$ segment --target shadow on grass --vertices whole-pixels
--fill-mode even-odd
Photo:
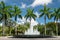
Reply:
[[[43,35],[15,35],[12,37],[8,37],[11,38],[56,38],[56,37],[45,35],[47,36]]]

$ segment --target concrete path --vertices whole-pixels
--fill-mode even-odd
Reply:
[[[0,37],[0,40],[60,40],[60,36],[55,37],[57,38],[14,38],[4,37]]]

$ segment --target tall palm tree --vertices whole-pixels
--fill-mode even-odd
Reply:
[[[28,8],[27,10],[27,14],[25,15],[26,21],[29,17],[31,23],[31,21],[32,17],[35,21],[36,16],[37,17],[34,13],[33,11],[35,10],[33,9]]]
[[[44,4],[44,9],[39,10],[39,12],[41,12],[41,14],[39,16],[39,18],[43,16],[44,16],[44,20],[45,26],[45,36],[46,34],[46,18],[47,16],[50,20],[50,8],[48,8],[47,9],[46,4]]]
[[[15,20],[16,22],[18,17],[22,19],[21,13],[21,9],[19,8],[15,5],[13,11],[13,17],[15,17]],[[15,34],[17,34],[17,27],[15,27]]]
[[[54,19],[54,21],[56,24],[56,33],[58,37],[58,23],[57,22],[59,18],[60,20],[60,15],[59,11],[60,13],[60,8],[57,9],[56,7],[51,15]]]
[[[30,23],[31,26],[31,20],[33,17],[34,21],[37,16],[34,14],[34,9],[32,9],[28,8],[27,10],[27,14],[25,15],[26,21],[29,17]]]
[[[11,7],[12,6],[6,6],[4,2],[2,2],[4,1],[0,2],[0,8],[1,20],[3,24],[2,30],[3,32],[2,34],[4,35],[6,33],[4,33],[4,28],[6,25],[6,20],[11,17],[10,11],[9,11]]]

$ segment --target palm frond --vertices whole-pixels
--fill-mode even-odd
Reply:
[[[41,17],[45,14],[43,13],[42,13],[38,16]]]
[[[19,17],[20,18],[22,19],[22,16],[20,14]]]
[[[43,12],[42,8],[40,11],[39,9],[39,12]]]

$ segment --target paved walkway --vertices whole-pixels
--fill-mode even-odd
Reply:
[[[57,38],[14,38],[4,37],[0,37],[0,40],[60,40],[60,36],[55,37]]]

